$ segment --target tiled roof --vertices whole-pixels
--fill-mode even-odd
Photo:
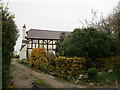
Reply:
[[[67,35],[71,33],[72,32],[63,31],[58,31],[44,30],[30,29],[31,30],[27,31],[27,38],[41,39],[60,39],[60,35],[62,32],[66,33],[64,34]]]

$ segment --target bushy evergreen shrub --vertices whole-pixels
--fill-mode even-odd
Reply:
[[[88,71],[88,77],[89,79],[93,79],[97,76],[98,70],[95,68],[89,68]]]
[[[81,57],[99,58],[104,57],[108,57],[117,55],[117,48],[114,48],[115,44],[116,45],[115,41],[116,43],[116,38],[109,35],[105,32],[103,31],[99,31],[96,29],[92,27],[88,28],[80,29],[75,29],[71,34],[66,37],[65,38],[60,47],[61,52],[60,54],[61,56],[74,57],[74,56]]]
[[[1,44],[2,42],[2,48],[0,43],[0,47],[1,52],[2,50],[2,54],[0,54],[0,55],[2,58],[2,66],[0,68],[2,68],[2,88],[5,89],[3,88],[8,88],[8,86],[10,82],[10,66],[12,59],[13,55],[14,47],[16,43],[16,41],[18,37],[18,30],[14,20],[15,16],[10,12],[9,11],[9,10],[6,5],[4,8],[4,4],[0,1],[0,20],[1,24],[0,22],[0,27],[2,30],[0,33],[0,34],[2,37],[0,40],[2,39],[1,43],[0,41]]]

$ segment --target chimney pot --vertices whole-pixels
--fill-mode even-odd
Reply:
[[[23,27],[24,28],[26,28],[25,23]]]

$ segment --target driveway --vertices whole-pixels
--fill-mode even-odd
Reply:
[[[38,78],[42,80],[47,84],[54,88],[86,88],[83,86],[73,85],[73,84],[61,81],[56,80],[53,76],[47,74],[36,72],[36,71],[29,68],[21,64],[18,64],[14,59],[11,64],[12,73],[10,74],[13,76],[13,80],[14,84],[16,87],[17,88],[32,88],[32,85],[33,81],[37,80]]]

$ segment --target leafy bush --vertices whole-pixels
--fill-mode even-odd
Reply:
[[[88,71],[88,77],[90,80],[95,78],[97,76],[98,70],[95,68],[89,68]]]
[[[93,79],[95,80],[89,80],[89,78],[84,78],[80,79],[84,82],[88,82],[86,83],[91,82],[95,84],[95,85],[102,86],[111,85],[109,84],[114,85],[112,84],[116,85],[117,83],[116,82],[120,80],[120,79],[118,79],[120,75],[120,70],[116,70],[118,71],[111,72],[107,72],[103,74],[99,74]]]
[[[60,47],[65,37],[66,36],[64,32],[61,32],[60,36],[60,40],[55,44],[57,45],[55,51],[55,52],[58,57],[61,52]]]
[[[97,58],[97,59],[92,61],[90,58],[82,58],[74,57],[70,58],[59,56],[61,57],[55,57],[53,54],[51,59],[50,57],[48,58],[49,60],[43,63],[40,63],[38,60],[30,60],[30,62],[32,61],[32,64],[39,69],[44,72],[47,73],[51,74],[55,76],[61,77],[68,80],[69,79],[77,79],[81,73],[82,74],[84,75],[86,72],[88,68],[87,66],[89,66],[86,64],[91,64],[100,71],[109,71],[107,70],[112,69],[113,71],[117,71],[115,70],[119,69],[120,62],[119,57],[120,59],[119,55],[118,57],[104,58]],[[93,75],[95,73],[94,68],[90,71],[88,72],[91,72]],[[94,77],[96,76],[92,75]],[[91,78],[93,77],[89,77]],[[88,62],[89,61],[91,62]]]
[[[95,60],[93,61],[95,62],[90,62],[94,64],[94,67],[98,68],[100,71],[107,71],[111,69],[114,71],[120,70],[120,66],[119,68],[120,64],[120,56],[115,56],[117,57],[103,58],[98,58]]]
[[[86,61],[84,65],[85,65],[86,69],[86,70],[92,67],[94,67],[98,69],[100,71],[106,72],[111,69],[112,69],[113,71],[120,70],[120,66],[119,68],[120,64],[120,56],[114,56],[116,57],[102,58],[86,58]]]
[[[115,43],[116,39],[114,37],[110,36],[105,32],[103,31],[99,31],[94,28],[90,27],[92,28],[76,29],[71,33],[71,34],[66,37],[65,38],[60,47],[61,49],[60,48],[61,52],[60,55],[70,57],[75,57],[73,56],[82,57],[86,57],[95,58],[106,57],[113,56],[117,54],[116,49],[118,49],[113,47]]]
[[[14,15],[10,13],[6,5],[5,7],[4,7],[2,2],[0,0],[0,13],[1,11],[0,19],[1,23],[0,25],[0,29],[2,26],[2,31],[0,32],[0,36],[2,36],[2,38],[0,37],[1,38],[0,41],[1,39],[0,50],[2,51],[2,55],[0,52],[0,56],[2,57],[2,88],[5,89],[3,88],[8,88],[8,87],[10,80],[10,73],[9,73],[11,61],[13,56],[14,47],[18,36],[18,32],[17,27],[14,20]],[[2,45],[2,49],[1,47]]]
[[[32,49],[30,57],[30,62],[29,60],[30,65],[31,65],[37,68],[42,64],[48,62],[47,56],[48,58],[47,53],[43,48],[35,48],[33,49]]]
[[[51,52],[48,52],[48,61],[51,62],[56,58],[56,55]]]
[[[37,67],[35,68],[39,69],[44,72],[47,73],[60,77],[67,79],[73,79],[78,78],[80,74],[83,74],[83,76],[90,67],[88,67],[88,64],[92,65],[91,66],[92,68],[92,66],[96,68],[100,71],[106,72],[107,71],[110,69],[113,69],[111,70],[115,71],[119,69],[120,61],[120,56],[107,58],[96,58],[95,60],[91,60],[91,58],[82,58],[74,57],[70,58],[59,56],[61,57],[56,57],[56,56],[52,54],[48,54],[48,55],[49,56],[45,57],[45,61],[48,57],[47,61],[42,62],[41,64],[40,62],[37,58],[37,60],[30,60],[31,66],[33,63],[34,67]],[[93,69],[93,73],[94,75],[94,71]],[[93,75],[92,75],[93,77],[95,76]],[[41,60],[44,58],[40,59]]]
[[[49,65],[49,63],[47,62],[45,63],[39,64],[41,65],[37,68],[39,69],[43,72],[46,73],[50,72],[48,71]]]
[[[52,68],[51,72],[52,71],[53,71],[55,75],[60,76],[58,77],[62,77],[66,79],[70,77],[71,78],[77,78],[78,77],[80,73],[85,73],[84,69],[85,71],[84,62],[87,60],[84,58],[80,58],[76,57],[72,58],[60,57],[56,57],[58,58],[53,59],[52,63],[53,62],[52,64],[51,62],[48,69],[51,69],[50,67],[52,67]]]
[[[23,59],[21,60],[16,61],[21,64],[28,64],[28,59]]]

